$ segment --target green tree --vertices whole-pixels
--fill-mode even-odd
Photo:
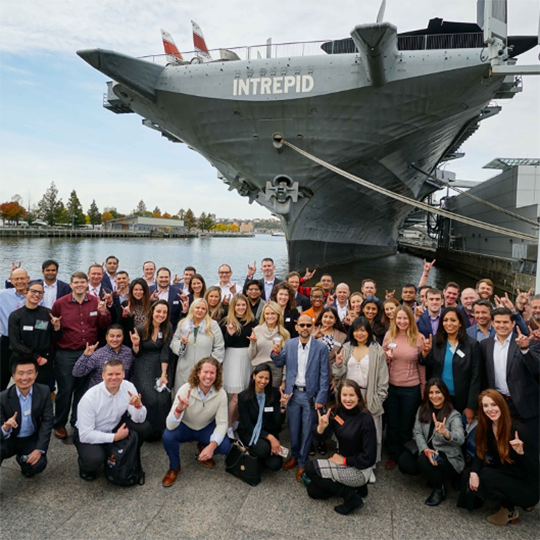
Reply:
[[[184,219],[186,212],[182,207],[178,212],[177,215],[179,218],[180,219]]]
[[[62,214],[65,210],[63,203],[58,197],[58,190],[55,185],[54,181],[53,181],[38,204],[38,207],[43,219],[50,227],[57,223],[61,222]]]
[[[95,225],[99,225],[101,222],[101,214],[95,202],[95,200],[93,200],[89,209],[88,210],[88,215],[91,226],[92,224],[92,229],[94,229]]]
[[[116,209],[112,208],[109,210],[108,210],[113,217],[113,219],[117,219],[121,217],[125,217],[125,215],[124,214],[120,214]]]
[[[86,221],[84,212],[80,201],[75,190],[73,189],[67,202],[66,209],[69,219],[69,223],[71,223],[72,227],[75,228],[79,226],[85,225]]]
[[[199,218],[199,227],[201,230],[205,230],[210,231],[216,227],[216,223],[213,219],[210,213],[206,214],[203,212]]]
[[[198,220],[197,224],[199,229],[203,231],[205,230],[205,226],[207,217],[205,212],[203,212],[198,219]]]
[[[71,226],[72,220],[72,219],[65,206],[61,199],[59,202],[58,209],[58,214],[57,212],[58,217],[56,223],[59,224],[66,226]]]
[[[186,228],[190,231],[197,226],[197,219],[191,209],[189,209],[185,212],[184,219],[184,224]]]
[[[31,226],[38,220],[39,216],[39,211],[36,205],[32,206],[30,206],[25,219],[29,226]]]
[[[137,206],[132,213],[132,215],[139,216],[145,216],[148,212],[145,202],[142,200],[140,200]]]

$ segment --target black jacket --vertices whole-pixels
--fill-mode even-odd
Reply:
[[[32,406],[31,418],[35,429],[34,435],[37,435],[36,449],[46,451],[48,448],[54,421],[53,406],[50,394],[50,390],[48,386],[37,383],[33,385]],[[0,425],[2,425],[17,412],[17,420],[18,427],[12,430],[9,438],[17,436],[20,430],[22,414],[15,384],[0,393]],[[0,430],[1,439],[5,438]]]

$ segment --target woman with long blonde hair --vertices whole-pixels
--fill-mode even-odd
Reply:
[[[189,309],[188,314],[179,324],[173,336],[170,347],[174,354],[179,355],[174,386],[175,394],[182,385],[186,383],[193,367],[200,359],[211,356],[223,363],[224,355],[224,342],[221,330],[217,322],[210,317],[207,301],[199,298],[193,301]]]
[[[255,327],[251,334],[248,338],[250,342],[249,349],[249,354],[253,368],[262,363],[267,363],[271,366],[273,386],[278,388],[283,380],[283,368],[276,367],[272,360],[270,355],[274,346],[274,341],[279,343],[283,346],[290,337],[289,332],[285,329],[283,313],[279,305],[276,302],[270,301],[265,304],[263,309],[259,325]]]
[[[209,315],[211,318],[219,323],[225,315],[226,311],[222,303],[222,292],[219,286],[209,286],[204,295],[204,299],[207,302],[209,310]]]

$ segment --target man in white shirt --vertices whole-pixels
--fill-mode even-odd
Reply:
[[[124,380],[125,375],[123,362],[117,360],[111,360],[103,366],[103,382],[89,389],[78,404],[78,413],[74,440],[79,456],[80,477],[86,481],[92,481],[96,479],[98,470],[105,462],[107,444],[124,439],[128,436],[130,430],[134,430],[138,436],[138,451],[152,431],[151,425],[146,419],[147,412],[141,401],[141,397],[132,383]]]
[[[227,264],[222,264],[218,270],[219,283],[216,285],[221,288],[222,294],[222,301],[226,306],[230,300],[237,292],[237,285],[231,281],[232,273],[233,273],[231,267]]]
[[[143,265],[143,278],[147,283],[149,287],[156,285],[155,276],[156,267],[154,261],[146,261]]]
[[[58,263],[51,259],[50,259],[43,262],[42,267],[42,272],[44,279],[44,295],[42,305],[50,309],[51,309],[55,301],[63,296],[71,293],[71,289],[68,283],[63,282],[57,279],[58,271]]]
[[[100,296],[102,285],[102,281],[104,273],[101,265],[95,264],[89,267],[88,274],[89,283],[88,284],[88,293],[93,296],[97,298],[101,298]],[[111,292],[110,290],[105,292]]]
[[[206,357],[197,362],[192,370],[187,383],[180,387],[177,393],[172,407],[166,421],[167,427],[163,434],[162,442],[169,458],[169,468],[162,482],[163,487],[169,487],[174,484],[181,468],[179,456],[180,444],[197,440],[199,454],[197,458],[204,466],[212,469],[215,465],[213,458],[214,454],[226,455],[230,449],[231,444],[229,439],[226,435],[228,424],[227,394],[222,387],[222,364],[212,357]]]
[[[350,294],[350,290],[349,286],[345,283],[341,283],[336,286],[335,292],[335,306],[338,313],[340,320],[343,321],[347,315],[348,311],[348,301]]]

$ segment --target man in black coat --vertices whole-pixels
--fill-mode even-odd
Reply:
[[[15,384],[9,388],[0,393],[0,464],[5,460],[15,455],[24,476],[31,477],[41,472],[46,468],[47,462],[46,452],[48,448],[54,422],[53,407],[48,386],[35,383],[37,375],[37,365],[33,359],[26,357],[21,357],[14,362],[12,368],[12,374]]]

